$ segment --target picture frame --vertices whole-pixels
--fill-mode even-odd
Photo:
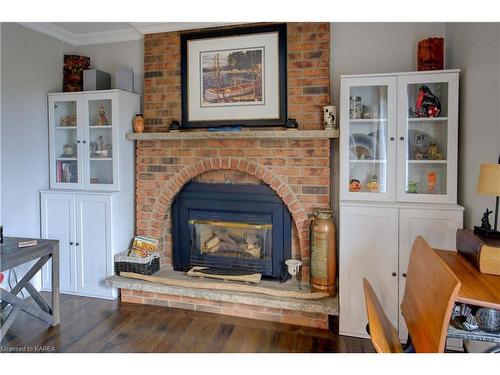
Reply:
[[[287,49],[286,24],[274,24],[254,27],[247,27],[181,34],[182,128],[209,128],[233,126],[261,127],[266,126],[284,126],[287,119]]]

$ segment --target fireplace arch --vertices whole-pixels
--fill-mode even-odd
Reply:
[[[141,226],[137,228],[138,234],[161,239],[166,234],[167,228],[167,220],[170,213],[170,207],[175,197],[190,180],[206,172],[218,170],[231,170],[243,172],[257,178],[272,188],[283,201],[287,207],[292,216],[292,220],[295,225],[299,241],[299,247],[301,258],[309,258],[309,222],[303,206],[301,202],[292,190],[289,185],[270,169],[263,165],[243,158],[235,157],[217,157],[213,158],[206,158],[186,166],[165,182],[152,206],[151,214],[146,220],[142,220]]]

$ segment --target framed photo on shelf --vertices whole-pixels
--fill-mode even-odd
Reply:
[[[201,128],[237,125],[244,126],[284,126],[287,115],[286,38],[286,24],[251,27],[192,33],[181,35],[182,118],[182,127],[187,128]]]

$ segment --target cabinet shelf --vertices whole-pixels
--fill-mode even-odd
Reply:
[[[55,159],[58,161],[76,161],[79,159],[72,157],[67,158],[65,157],[60,157]]]
[[[111,129],[112,127],[112,125],[90,125],[89,128],[92,129]]]
[[[77,128],[77,126],[55,126],[55,129],[58,130],[76,130]]]
[[[385,122],[388,120],[385,118],[379,118],[375,119],[349,119],[349,122],[352,123],[372,123]]]
[[[411,164],[447,164],[447,160],[408,160],[408,163]]]
[[[417,118],[408,118],[408,122],[443,122],[448,120],[448,117],[421,117]]]
[[[112,161],[113,159],[114,158],[105,157],[107,158],[102,157],[99,157],[95,158],[89,158],[89,160],[94,161]]]
[[[386,163],[387,161],[388,160],[378,159],[349,159],[350,163]]]

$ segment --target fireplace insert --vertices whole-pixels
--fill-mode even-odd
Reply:
[[[284,280],[287,276],[284,260],[291,258],[291,216],[286,206],[278,195],[269,187],[265,185],[218,184],[197,183],[193,182],[186,185],[177,196],[172,206],[173,264],[175,270],[186,271],[195,266],[208,267],[218,273],[234,274],[259,273],[266,278]]]

